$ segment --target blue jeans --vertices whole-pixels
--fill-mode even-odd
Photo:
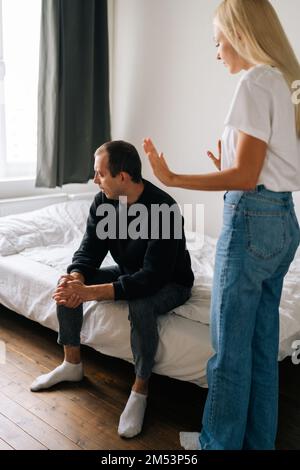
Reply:
[[[200,437],[201,449],[274,449],[277,429],[278,385],[279,313],[279,308],[284,278],[294,257],[300,241],[300,232],[291,193],[287,192],[276,193],[268,190],[262,185],[251,191],[230,191],[224,195],[224,205],[223,228],[217,244],[211,307],[211,332],[214,354],[207,364],[207,375],[209,390],[205,406]]]
[[[129,313],[128,320],[129,318],[131,329],[131,345],[135,366],[135,370],[137,377],[146,380],[150,377],[154,363],[159,339],[157,327],[157,317],[167,313],[186,302],[191,295],[191,289],[181,285],[173,283],[168,283],[156,293],[153,295],[128,301]],[[80,346],[80,334],[83,322],[83,309],[82,304],[73,309],[61,305],[57,305],[57,313],[59,324],[59,330],[58,343],[63,345],[76,346]],[[114,266],[97,270],[94,274],[85,279],[85,284],[90,285],[110,283],[118,279],[121,274],[118,266]]]

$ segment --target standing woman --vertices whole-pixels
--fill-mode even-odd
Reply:
[[[277,427],[278,383],[279,307],[284,278],[294,257],[300,241],[300,233],[291,193],[300,189],[300,105],[292,102],[293,81],[300,79],[300,67],[275,11],[268,0],[224,0],[216,11],[214,22],[215,38],[219,58],[233,75],[245,70],[239,83],[225,122],[225,128],[219,148],[219,159],[209,152],[210,157],[220,171],[201,175],[179,175],[170,171],[162,154],[158,154],[150,139],[145,139],[144,148],[157,178],[167,186],[198,190],[216,191],[225,190],[224,203],[223,228],[217,245],[211,307],[211,332],[214,354],[207,364],[207,375],[209,390],[204,412],[201,433],[181,433],[181,445],[187,449],[274,449]]]

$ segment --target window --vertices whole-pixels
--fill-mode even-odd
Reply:
[[[0,179],[29,177],[35,175],[37,150],[37,106],[38,84],[39,45],[40,27],[41,0],[0,0],[0,139]]]

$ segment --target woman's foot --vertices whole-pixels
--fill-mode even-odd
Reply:
[[[201,450],[200,441],[199,442],[200,433],[196,432],[181,432],[179,433],[180,439],[180,443],[182,447],[186,450]]]

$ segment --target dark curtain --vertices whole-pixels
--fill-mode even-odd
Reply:
[[[108,35],[107,4],[106,0],[42,0],[41,36],[38,99],[38,154],[36,187],[54,187],[69,183],[84,183],[93,177],[94,152],[98,146],[110,139],[109,85]]]

